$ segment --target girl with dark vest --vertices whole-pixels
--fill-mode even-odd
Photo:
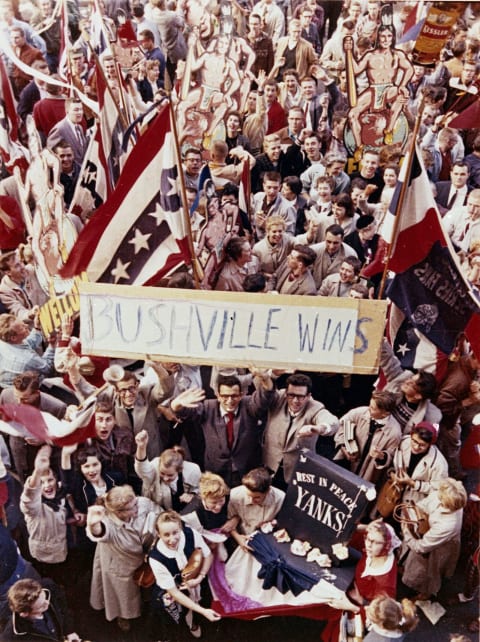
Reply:
[[[200,627],[193,618],[193,613],[199,613],[212,622],[221,618],[214,610],[200,606],[200,584],[206,576],[212,563],[212,554],[200,534],[183,524],[179,515],[174,511],[165,511],[157,518],[156,529],[158,538],[149,555],[149,561],[155,577],[156,584],[153,597],[153,606],[165,610],[177,624],[182,622],[186,623],[193,637],[199,638],[201,634]],[[203,560],[200,572],[195,579],[184,580],[181,573],[188,563],[189,559],[196,548],[202,550]]]

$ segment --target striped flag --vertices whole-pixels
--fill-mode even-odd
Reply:
[[[449,356],[440,350],[419,331],[397,306],[392,304],[389,309],[386,335],[392,346],[393,352],[400,362],[403,369],[416,370],[424,370],[432,373],[439,382],[445,377]]]
[[[107,178],[108,170],[101,140],[101,136],[98,125],[99,124],[95,124],[88,145],[75,189],[74,195],[71,202],[69,212],[75,214],[84,220],[90,218],[91,214],[103,204],[112,190],[110,186],[110,182]]]
[[[34,439],[40,442],[60,446],[64,446],[84,442],[87,438],[95,436],[94,415],[95,403],[90,403],[83,411],[79,411],[77,417],[72,421],[62,420],[57,418],[49,412],[42,411],[35,407],[27,404],[4,404],[0,406],[0,432],[14,436],[19,436],[26,439]]]
[[[16,111],[16,103],[6,68],[2,57],[0,55],[0,153],[3,161],[8,170],[12,171],[13,167],[17,166],[26,170],[29,165],[28,150],[19,142],[18,135],[18,130],[19,118]]]
[[[419,152],[415,149],[410,175],[405,176],[409,163],[406,157],[402,171],[402,176],[397,186],[392,200],[394,216],[400,216],[398,232],[392,242],[392,250],[389,267],[396,274],[387,291],[388,296],[415,328],[444,353],[449,354],[454,350],[459,335],[465,331],[476,355],[480,355],[480,304],[463,274],[450,242],[444,233],[425,169]],[[404,181],[409,181],[400,213],[398,209],[399,195]]]
[[[96,212],[82,231],[62,271],[62,276],[67,278],[86,271],[90,281],[118,284],[150,285],[182,263],[191,261],[187,233],[178,190],[178,166],[169,115],[169,106],[165,105],[147,130],[139,139],[128,158],[117,186],[108,200]]]
[[[101,155],[104,159],[108,189],[115,187],[129,151],[131,149],[131,145],[123,152],[122,146],[124,131],[118,107],[111,93],[107,88],[104,77],[97,66],[97,90],[99,105],[99,129],[97,132],[102,150]],[[123,91],[122,87],[118,87],[116,91]]]

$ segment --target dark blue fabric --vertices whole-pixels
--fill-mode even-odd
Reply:
[[[310,589],[318,582],[318,578],[291,565],[276,549],[273,543],[264,534],[259,532],[254,535],[249,541],[249,546],[253,551],[253,555],[262,565],[257,577],[264,580],[262,585],[265,590],[275,587],[283,594],[290,591],[296,596],[302,592]]]

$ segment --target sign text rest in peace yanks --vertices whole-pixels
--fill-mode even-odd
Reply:
[[[379,350],[384,328],[386,307],[385,301],[356,300],[347,298],[294,296],[203,291],[82,283],[80,287],[81,337],[83,353],[133,359],[150,357],[159,360],[198,364],[210,364],[240,367],[254,366],[332,372],[377,373]]]

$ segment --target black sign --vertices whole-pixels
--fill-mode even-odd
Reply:
[[[348,551],[342,549],[342,545],[347,545],[357,524],[371,500],[375,498],[375,486],[329,460],[305,449],[299,456],[292,480],[289,485],[284,503],[277,517],[278,527],[286,529],[291,538],[309,542],[312,547],[318,547],[322,552],[341,561],[344,555],[348,557]]]

